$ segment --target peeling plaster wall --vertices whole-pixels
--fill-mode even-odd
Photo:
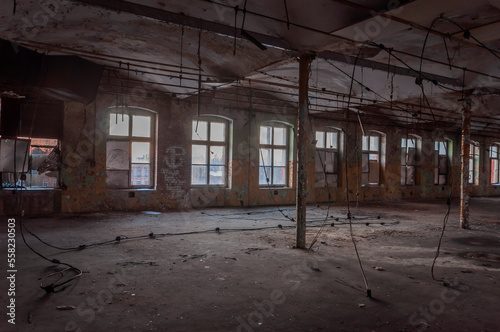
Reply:
[[[95,102],[87,106],[77,103],[66,103],[64,115],[64,130],[62,144],[63,166],[61,173],[61,190],[28,191],[23,193],[23,206],[27,214],[67,212],[88,212],[118,210],[124,211],[184,209],[201,207],[283,205],[295,203],[296,159],[290,160],[290,188],[266,188],[258,185],[259,169],[259,126],[271,120],[289,124],[292,134],[297,126],[295,115],[285,115],[286,107],[268,112],[255,112],[250,110],[218,106],[205,98],[200,110],[201,115],[220,116],[230,120],[230,152],[228,182],[228,188],[202,187],[190,186],[191,172],[191,124],[198,114],[197,103],[187,100],[172,99],[168,96],[151,98],[146,95],[127,98],[127,105],[144,108],[157,113],[156,162],[156,189],[128,189],[114,190],[106,187],[106,146],[109,110],[116,106],[116,95],[100,93]],[[315,188],[315,146],[313,142],[314,132],[309,133],[311,143],[308,148],[309,155],[306,161],[308,188],[306,194],[308,202],[328,202],[330,197],[333,202],[347,201],[347,182],[349,182],[349,200],[355,201],[447,198],[453,190],[453,196],[458,197],[460,190],[460,128],[454,128],[450,131],[417,129],[411,130],[383,124],[365,124],[365,131],[375,130],[385,134],[385,156],[381,176],[381,184],[377,186],[361,186],[361,130],[358,122],[351,118],[344,121],[333,121],[319,117],[311,118],[311,130],[331,127],[341,130],[344,146],[340,151],[338,188]],[[409,134],[416,135],[421,138],[417,168],[417,183],[413,186],[402,186],[400,177],[401,139]],[[485,196],[500,195],[500,187],[489,184],[490,163],[486,150],[495,140],[485,137],[471,137],[481,144],[480,183],[469,187],[472,196]],[[453,140],[448,184],[441,186],[434,185],[434,140],[445,138]],[[20,205],[20,196],[9,190],[0,191],[0,207],[4,213],[13,213],[12,208]],[[294,136],[291,140],[295,152],[296,144]],[[347,173],[345,162],[347,153]]]

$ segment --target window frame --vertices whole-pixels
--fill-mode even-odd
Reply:
[[[326,188],[324,187],[338,188],[340,184],[340,153],[342,146],[342,131],[335,128],[321,128],[315,131],[315,147],[316,151],[315,156],[315,187],[318,188]],[[328,134],[333,134],[336,138],[336,147],[327,147],[328,138]],[[330,160],[332,160],[332,171],[327,171],[327,165],[328,155],[331,155]],[[321,144],[320,145],[318,134],[322,133],[323,135]],[[328,178],[329,174],[331,179],[335,181],[335,183],[328,183],[330,182]],[[318,160],[322,164],[318,165]]]
[[[496,143],[492,143],[489,150],[490,166],[490,184],[495,186],[500,185],[500,144]],[[495,170],[494,164],[496,161],[496,174],[494,174]],[[495,179],[495,175],[496,177],[496,182]]]
[[[214,116],[202,116],[192,120],[191,137],[191,174],[190,185],[193,187],[212,187],[229,188],[229,178],[230,144],[230,129],[231,121],[225,118]],[[224,165],[215,164],[211,164],[209,149],[212,147],[224,147]],[[223,142],[211,140],[211,123],[219,123],[224,124],[225,128],[223,137],[224,137]],[[203,163],[193,164],[193,145],[202,145],[206,147],[206,161]],[[224,173],[223,184],[214,184],[210,183],[210,167],[224,167]],[[198,183],[193,184],[193,171],[194,167],[199,167],[204,165],[206,168],[206,180],[204,184]],[[192,139],[195,133],[196,127],[201,122],[207,122],[207,139]]]
[[[469,145],[469,173],[468,184],[471,185],[479,185],[479,178],[480,156],[480,144],[476,142],[471,141]]]
[[[435,166],[434,173],[434,184],[443,186],[449,184],[450,164],[451,157],[450,152],[452,141],[447,139],[439,139],[434,141],[434,162]],[[440,163],[443,159],[440,157],[446,157],[446,172],[441,172],[440,168],[443,167]],[[441,155],[441,150],[439,144],[443,142],[445,153]],[[445,181],[442,184],[440,181],[440,176],[444,176]]]
[[[405,137],[401,137],[401,186],[417,186],[417,172],[418,168],[417,166],[417,162],[419,158],[419,139],[421,138],[416,135],[410,134]],[[413,172],[409,182],[408,170],[413,168]],[[413,160],[410,159],[411,154],[410,153],[411,150],[414,150],[413,155]],[[410,141],[414,141],[413,146],[412,148],[409,143]]]
[[[56,138],[44,138],[34,137],[30,138],[24,137],[4,137],[0,136],[0,140],[9,140],[14,141],[15,149],[17,149],[18,141],[26,142],[28,151],[28,154],[23,153],[27,158],[21,167],[20,171],[16,170],[20,167],[14,161],[15,169],[13,172],[0,170],[0,188],[3,189],[40,190],[55,190],[60,189],[61,181],[61,169],[59,166],[57,170],[51,172],[57,172],[57,176],[56,179],[52,179],[52,183],[56,182],[55,185],[49,186],[33,186],[33,173],[34,169],[32,169],[33,165],[33,154],[32,150],[35,148],[51,148],[52,150],[40,164],[41,165],[55,149],[61,150],[61,140]],[[12,186],[4,186],[4,174],[14,174],[14,180],[16,183]],[[52,145],[42,144],[33,144],[33,140],[55,140],[56,144]],[[21,173],[26,176],[26,180],[21,180]],[[48,179],[43,179],[42,184],[46,181],[48,185]],[[17,183],[21,181],[20,186]],[[18,153],[16,150],[16,156]]]
[[[362,152],[361,167],[361,180],[362,186],[380,186],[382,183],[382,176],[383,140],[385,134],[375,131],[371,131],[366,134],[361,136],[362,143],[361,154]],[[370,182],[370,161],[376,159],[371,159],[371,155],[377,155],[378,167],[377,182]],[[378,142],[376,150],[371,149],[371,138],[378,138]],[[365,169],[363,160],[365,155],[367,155],[367,164]],[[365,140],[368,148],[365,150]]]
[[[278,122],[267,122],[259,124],[259,148],[258,152],[259,164],[258,168],[259,172],[258,181],[259,187],[287,188],[291,187],[290,173],[292,172],[291,167],[290,158],[292,155],[291,150],[291,132],[292,126],[286,123]],[[285,184],[274,183],[274,168],[285,168],[285,176],[284,174]],[[261,143],[262,127],[270,127],[272,135],[271,140],[271,144],[265,144]],[[275,128],[280,128],[285,130],[284,146],[275,144]],[[285,156],[284,155],[285,165],[283,166],[275,166],[275,150],[284,150]],[[271,165],[262,164],[263,162],[263,149],[271,149],[270,153]],[[266,177],[266,182],[261,184],[261,169],[263,169]],[[266,169],[271,169],[271,174],[267,173]]]
[[[107,118],[108,124],[107,129],[106,152],[106,185],[107,189],[114,190],[126,189],[130,190],[139,189],[156,189],[156,163],[157,129],[157,113],[153,111],[141,108],[131,107],[113,107],[107,113]],[[108,142],[128,142],[128,170],[108,169]],[[149,137],[137,136],[133,136],[134,116],[145,116],[150,118],[150,133]],[[114,114],[117,117],[128,115],[128,135],[117,135],[111,134],[111,121]],[[133,143],[149,143],[149,162],[143,163],[133,161]],[[133,165],[149,165],[149,171],[146,171],[149,184],[133,184],[134,170]],[[124,172],[127,171],[127,186],[111,186],[108,182],[109,176],[109,172]]]

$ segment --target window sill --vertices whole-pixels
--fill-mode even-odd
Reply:
[[[154,188],[115,188],[107,188],[107,190],[112,191],[128,191],[126,192],[132,191],[136,192],[145,191],[155,191],[158,189]]]
[[[11,191],[22,191],[26,192],[43,191],[61,191],[61,188],[47,188],[42,187],[38,188],[1,188],[0,190]]]
[[[362,184],[361,187],[368,188],[381,188],[386,187],[382,184]]]

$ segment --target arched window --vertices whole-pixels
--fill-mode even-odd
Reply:
[[[259,143],[259,185],[280,186],[284,187],[289,185],[290,164],[289,162],[290,154],[289,154],[291,134],[291,126],[287,124],[279,122],[269,122],[260,126]]]
[[[373,131],[366,134],[368,135],[362,137],[362,185],[380,185],[380,178],[383,160],[386,156],[383,156],[382,141],[384,134],[377,132]]]
[[[156,150],[155,144],[156,130],[156,113],[151,111],[138,108],[129,107],[125,108],[113,108],[109,113],[108,138],[106,148],[106,173],[107,171],[106,183],[108,188],[116,189],[133,188],[153,188],[155,183],[154,179],[155,169],[154,170]]]
[[[417,163],[418,157],[418,146],[419,140],[418,136],[414,135],[410,135],[401,139],[401,186],[412,186],[416,184]]]
[[[230,122],[224,118],[215,116],[203,116],[192,121],[192,149],[191,172],[191,185],[203,185],[227,187],[228,177],[228,154],[229,132]]]
[[[341,141],[342,134],[339,130],[332,128],[324,128],[326,129],[317,130],[315,135],[316,141],[315,175],[315,187],[329,187],[334,188],[338,187],[339,181],[339,169],[340,159],[339,152],[341,148]]]

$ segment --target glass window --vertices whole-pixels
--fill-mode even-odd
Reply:
[[[59,183],[61,164],[61,155],[59,147],[59,140],[55,139],[35,138],[30,139],[18,138],[13,139],[0,139],[0,170],[2,181],[2,188],[21,188],[28,189],[51,188],[57,188]],[[26,179],[21,178],[22,173],[26,174]]]
[[[260,127],[259,172],[259,185],[287,186],[288,182],[288,128],[282,125],[265,125]]]
[[[479,173],[480,151],[479,144],[475,143],[471,143],[470,145],[469,158],[469,172],[468,183],[471,184],[478,185],[479,183]]]
[[[228,123],[219,119],[205,119],[201,120],[192,120],[192,139],[191,182],[192,185],[203,185],[226,186],[227,182],[227,172],[228,158],[227,154],[228,144]]]
[[[338,144],[340,132],[332,129],[333,130],[316,131],[316,148],[315,171],[315,187],[337,187],[339,183],[339,177],[338,172],[340,159],[339,157]]]
[[[381,160],[381,135],[377,133],[372,133],[362,137],[362,184],[367,185],[376,185],[380,184]]]
[[[435,158],[435,168],[434,183],[437,185],[443,185],[447,184],[448,178],[449,159],[452,157],[448,155],[448,146],[449,142],[443,140],[441,141],[435,141],[435,150],[434,154]]]
[[[495,144],[490,147],[490,183],[493,184],[500,184],[500,155],[499,150],[500,152],[500,146],[497,144]]]
[[[416,184],[417,162],[418,158],[417,141],[419,139],[415,136],[410,136],[401,139],[401,186],[411,186]]]
[[[110,111],[109,122],[109,136],[106,146],[106,183],[108,188],[116,189],[120,189],[140,187],[152,188],[154,183],[154,159],[155,143],[153,130],[155,118],[150,112],[141,110],[127,108],[119,112]]]

